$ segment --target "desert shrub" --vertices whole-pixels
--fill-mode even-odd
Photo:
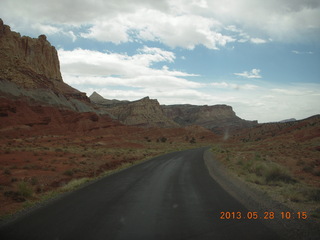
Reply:
[[[90,181],[90,179],[88,178],[83,178],[79,179],[75,179],[71,181],[64,186],[62,188],[63,191],[69,191],[77,188],[81,185]]]
[[[11,182],[17,182],[19,180],[17,178],[13,178],[12,177]]]
[[[312,173],[314,168],[314,166],[310,165],[306,165],[308,166],[304,166],[302,170],[308,173]]]
[[[236,163],[237,165],[242,166],[244,164],[243,161],[244,160],[239,159]]]
[[[251,167],[251,171],[257,175],[258,176],[264,176],[266,173],[267,169],[267,165],[263,163],[259,163],[261,162],[255,164]]]
[[[320,218],[320,208],[318,208],[316,209],[311,212],[311,216],[315,217],[316,218]]]
[[[261,159],[261,157],[259,153],[255,153],[254,160],[256,161],[260,161]]]
[[[284,195],[286,199],[288,199],[293,202],[303,202],[307,201],[305,191],[305,189],[302,189],[298,187],[289,187],[285,189]]]
[[[5,175],[11,175],[11,173],[10,169],[4,169],[3,172]]]
[[[264,179],[261,177],[254,174],[250,174],[246,175],[245,179],[246,181],[261,185],[264,184],[265,184]]]
[[[159,141],[163,143],[164,143],[168,140],[167,139],[166,137],[162,137],[156,141],[159,142]]]
[[[73,176],[74,172],[73,170],[67,170],[62,174],[69,176]]]
[[[301,159],[299,159],[296,164],[297,166],[301,166],[305,164],[305,162]]]
[[[307,193],[308,200],[313,201],[319,202],[320,200],[320,189],[310,189]]]
[[[297,181],[284,169],[279,166],[274,164],[274,165],[269,168],[266,172],[265,177],[265,179],[267,183],[276,182],[295,183]]]
[[[320,176],[320,170],[315,170],[314,172],[313,170],[313,175],[316,176]]]
[[[38,184],[38,179],[36,177],[32,177],[30,183],[31,181],[31,185],[35,185]]]
[[[33,194],[33,190],[31,186],[26,182],[19,182],[18,185],[18,191],[19,195],[20,195],[26,198],[31,197]]]

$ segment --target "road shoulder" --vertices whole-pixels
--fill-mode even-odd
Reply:
[[[249,211],[261,213],[268,212],[274,212],[276,216],[280,216],[282,212],[294,212],[294,210],[273,199],[263,191],[257,188],[254,188],[244,181],[226,169],[225,166],[218,161],[214,159],[213,153],[209,150],[204,151],[204,161],[212,178],[216,181],[229,193],[246,207]],[[288,239],[318,239],[320,235],[320,229],[318,224],[316,224],[310,219],[305,220],[301,219],[282,219],[280,217],[262,221],[269,227],[281,235]]]

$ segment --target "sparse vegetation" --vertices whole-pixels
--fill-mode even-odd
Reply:
[[[296,123],[282,124],[267,124],[260,126],[260,133],[258,128],[251,129],[238,133],[231,140],[211,147],[215,157],[221,162],[237,176],[248,182],[248,184],[267,193],[271,197],[280,202],[286,204],[291,208],[300,209],[310,209],[310,215],[320,218],[320,211],[319,207],[320,197],[320,184],[319,180],[320,170],[319,149],[319,131],[310,130],[306,126],[298,127]],[[260,141],[255,141],[258,137]]]
[[[288,173],[288,171],[276,164],[272,164],[265,172],[264,177],[265,175],[265,179],[268,184],[276,182],[284,182],[290,184],[298,182]]]
[[[7,175],[11,175],[11,173],[10,169],[5,169],[4,171],[3,169],[3,174]]]
[[[315,209],[315,210],[311,212],[311,216],[315,217],[316,218],[320,218],[320,208],[319,208]]]
[[[18,194],[22,196],[23,197],[27,198],[32,197],[33,193],[33,190],[31,186],[26,182],[22,181],[23,182],[19,182],[17,186],[18,186]]]
[[[69,176],[73,176],[74,175],[74,171],[72,170],[67,170],[62,174]]]

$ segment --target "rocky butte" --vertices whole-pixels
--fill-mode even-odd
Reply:
[[[70,109],[85,112],[93,109],[89,105],[90,101],[86,94],[79,91],[71,87],[63,82],[60,70],[59,58],[56,49],[47,40],[46,35],[41,35],[37,38],[31,38],[26,36],[22,36],[18,33],[11,31],[10,27],[4,24],[1,18],[0,20],[0,91],[4,94],[9,94],[10,96],[19,97],[24,96],[40,102],[52,105],[63,106]]]
[[[179,125],[165,115],[163,110],[159,103],[156,99],[151,99],[148,97],[135,101],[130,102],[128,101],[108,100],[103,98],[102,96],[95,92],[90,96],[91,101],[97,104],[102,108],[105,108],[107,112],[111,114],[117,120],[124,124],[145,127],[179,127]]]
[[[218,134],[230,134],[240,129],[246,128],[258,125],[258,121],[248,121],[240,118],[236,115],[231,106],[225,105],[216,105],[210,106],[204,105],[202,106],[190,105],[163,105],[162,107],[166,116],[173,120],[182,126],[197,125],[207,128]]]
[[[24,36],[23,37],[18,33],[11,31],[10,27],[3,24],[3,22],[0,18],[0,29],[1,63],[1,77],[5,79],[11,80],[16,83],[25,87],[37,87],[41,86],[41,80],[43,81],[42,84],[46,85],[45,80],[62,82],[62,77],[61,77],[59,61],[56,49],[48,42],[45,35],[41,35],[36,39]],[[40,78],[38,82],[30,81],[29,78],[33,78],[37,79]]]

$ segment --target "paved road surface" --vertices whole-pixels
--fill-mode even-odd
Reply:
[[[209,175],[203,160],[203,153],[205,149],[189,150],[167,154],[105,178],[51,203],[50,204],[31,213],[0,229],[0,239],[46,240],[75,239],[102,239],[106,240],[119,239],[163,239],[167,240],[184,239],[208,239],[212,240],[227,239],[280,239],[273,232],[262,224],[261,220],[220,220],[220,211],[237,211],[246,212],[245,207],[238,202],[220,187]]]

